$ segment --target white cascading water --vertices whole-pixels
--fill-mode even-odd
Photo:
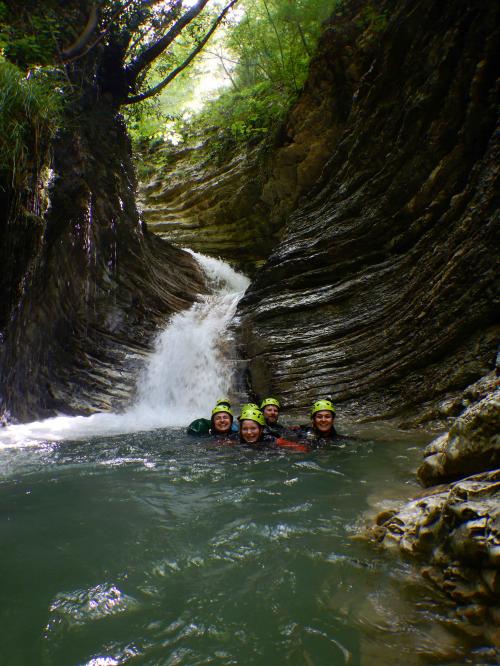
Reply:
[[[245,276],[237,273],[226,262],[192,252],[205,274],[212,293],[203,297],[188,310],[174,315],[165,330],[159,335],[153,352],[138,383],[136,404],[124,413],[100,413],[85,417],[61,416],[26,424],[12,425],[0,429],[0,447],[29,445],[45,441],[70,440],[148,430],[157,428],[185,426],[198,417],[208,417],[217,398],[230,392],[234,374],[234,364],[228,356],[229,343],[227,331],[238,302],[250,282]]]

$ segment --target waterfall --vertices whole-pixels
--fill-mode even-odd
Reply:
[[[237,304],[249,283],[248,278],[234,271],[226,262],[187,250],[195,257],[206,276],[210,293],[201,297],[190,309],[176,314],[157,338],[154,350],[137,382],[137,400],[125,413],[100,413],[85,417],[60,416],[26,424],[10,425],[0,430],[0,446],[36,444],[42,441],[58,441],[66,439],[81,439],[99,435],[103,436],[161,428],[185,426],[196,417],[208,417],[217,397],[231,393],[235,370],[235,363],[228,327],[234,315]]]
[[[237,273],[227,264],[219,260],[192,252],[206,274],[211,292],[188,310],[174,315],[169,326],[162,332],[157,341],[156,348],[145,371],[138,384],[138,402],[134,411],[149,419],[161,414],[161,425],[180,426],[199,416],[207,416],[218,396],[230,393],[234,374],[231,347],[228,343],[227,328],[233,317],[239,300],[249,283],[247,278]]]

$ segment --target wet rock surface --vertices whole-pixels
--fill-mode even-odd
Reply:
[[[498,98],[494,60],[499,43],[499,8],[491,4],[400,1],[374,4],[378,28],[363,15],[361,3],[347,3],[326,31],[301,100],[291,114],[287,143],[276,154],[264,192],[270,207],[285,214],[291,198],[285,193],[286,154],[289,158],[287,187],[293,191],[295,174],[307,170],[308,158],[301,149],[301,137],[314,137],[317,144],[329,126],[323,159],[306,194],[296,200],[297,209],[287,219],[279,242],[240,304],[242,346],[249,359],[249,383],[258,395],[277,393],[290,408],[303,408],[319,396],[328,394],[352,419],[388,418],[406,426],[422,422],[422,412],[437,425],[451,421],[448,405],[494,367],[498,333],[498,274],[492,258],[499,241],[498,207],[499,155],[496,106]]]
[[[424,424],[444,429],[461,410],[458,404],[462,391],[492,370],[500,331],[498,323],[498,273],[491,258],[499,244],[498,200],[499,162],[495,54],[500,45],[498,7],[464,2],[448,7],[434,0],[377,2],[367,12],[366,3],[353,0],[344,4],[326,28],[303,92],[272,147],[251,149],[219,164],[207,157],[207,145],[174,152],[158,148],[160,168],[141,188],[141,203],[149,227],[177,243],[229,260],[252,274],[265,260],[240,306],[242,355],[248,359],[248,385],[258,395],[278,393],[289,409],[303,409],[319,396],[330,395],[351,420],[387,418],[406,428]]]
[[[498,631],[500,588],[500,469],[472,476],[449,485],[442,485],[425,492],[406,504],[394,509],[386,509],[377,516],[375,525],[368,532],[369,536],[383,547],[395,551],[419,564],[422,575],[454,600],[456,604],[460,627],[468,633],[475,632],[497,646],[500,638]]]
[[[429,487],[407,502],[386,502],[367,531],[368,536],[385,549],[396,552],[414,561],[419,567],[422,575],[452,599],[456,605],[456,626],[471,636],[485,639],[494,646],[500,647],[500,634],[498,630],[500,615],[500,456],[499,399],[498,378],[492,374],[467,391],[462,401],[475,399],[454,422],[449,432],[430,443],[424,451],[424,461],[416,473],[423,484]],[[445,483],[453,478],[458,479],[452,483]]]
[[[40,207],[36,191],[25,196],[34,202],[28,220],[1,218],[2,251],[11,265],[17,259],[16,269],[7,276],[10,287],[1,307],[0,368],[0,410],[21,421],[59,413],[84,414],[123,407],[131,398],[139,369],[158,329],[172,313],[190,306],[204,288],[204,281],[192,256],[149,233],[140,220],[135,203],[135,179],[130,157],[130,149],[122,123],[105,109],[101,115],[97,110],[71,132],[62,134],[54,147],[51,181],[47,183],[46,206]],[[19,243],[19,227],[26,231],[29,244],[25,253],[9,254]]]
[[[271,247],[276,244],[277,225],[270,225],[270,208],[260,197],[263,184],[263,164],[267,158],[265,149],[257,147],[236,151],[220,163],[210,152],[210,138],[180,150],[164,145],[158,145],[144,156],[152,172],[149,176],[144,178],[139,191],[139,204],[150,231],[180,246],[230,261],[251,275],[267,257]]]
[[[500,467],[500,390],[498,377],[491,380],[496,384],[496,388],[491,393],[466,409],[460,418],[456,419],[449,432],[433,441],[424,451],[424,461],[417,473],[419,479],[426,487],[446,482],[472,474]]]

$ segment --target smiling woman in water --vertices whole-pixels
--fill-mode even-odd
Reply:
[[[260,410],[253,407],[246,406],[242,411],[239,418],[240,424],[240,442],[253,446],[264,446],[263,433],[265,422],[264,416]]]
[[[277,437],[266,431],[266,420],[263,413],[258,408],[248,407],[243,408],[239,417],[240,425],[240,442],[254,448],[261,449],[265,448],[282,449],[292,452],[307,452],[308,448],[307,444],[296,441],[291,441],[282,437]]]
[[[213,408],[211,418],[211,426],[209,434],[216,438],[231,439],[235,439],[236,433],[232,430],[233,420],[233,415],[229,407],[224,404],[218,404]]]
[[[311,427],[304,430],[300,438],[305,440],[310,448],[319,448],[328,447],[332,442],[336,442],[339,437],[334,425],[335,417],[335,408],[331,401],[327,399],[320,399],[313,404],[310,411],[311,423]]]

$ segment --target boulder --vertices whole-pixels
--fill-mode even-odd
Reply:
[[[479,622],[488,618],[494,622],[499,612],[500,570],[500,469],[475,475],[448,485],[440,486],[425,492],[397,509],[379,514],[375,521],[376,525],[369,530],[370,537],[386,548],[396,551],[420,564],[422,573],[426,577],[452,598]]]
[[[427,446],[424,452],[424,461],[418,470],[417,474],[423,485],[430,486],[456,479],[462,478],[472,474],[500,467],[500,388],[497,387],[493,392],[467,408],[461,416],[456,419],[449,432],[437,438]]]

